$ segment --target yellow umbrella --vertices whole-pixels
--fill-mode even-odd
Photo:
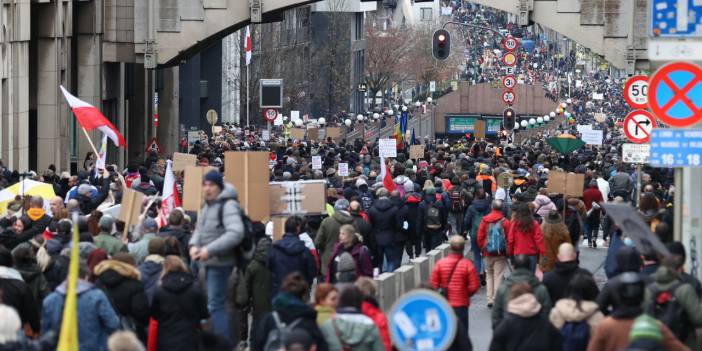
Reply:
[[[15,199],[16,195],[35,196],[40,196],[44,199],[45,207],[46,209],[49,200],[56,196],[52,185],[32,180],[26,179],[0,191],[0,213],[4,214],[6,211],[8,203]]]

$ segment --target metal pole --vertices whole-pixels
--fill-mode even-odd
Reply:
[[[636,197],[635,196],[637,206],[638,206],[640,198],[641,192],[641,164],[637,162],[636,167]]]
[[[249,110],[250,110],[249,106],[250,102],[249,87],[249,66],[247,63],[246,68],[246,118],[246,126],[249,127],[250,120],[249,119]]]
[[[674,210],[673,232],[675,241],[682,241],[683,215],[683,195],[685,190],[683,187],[683,168],[674,168],[674,185],[675,189],[674,198],[674,202],[673,206]]]

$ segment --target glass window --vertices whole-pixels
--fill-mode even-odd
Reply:
[[[420,13],[421,21],[432,21],[433,11],[433,9],[431,8],[421,8],[420,10],[421,12]]]

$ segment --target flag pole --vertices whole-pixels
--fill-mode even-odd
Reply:
[[[246,104],[246,126],[249,127],[249,105],[250,101],[249,88],[249,65],[247,62],[246,69],[246,97],[247,95]]]
[[[99,157],[99,152],[98,152],[87,131],[84,127],[81,126],[81,128],[89,143],[97,158],[98,155]]]

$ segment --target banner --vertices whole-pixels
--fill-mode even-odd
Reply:
[[[583,130],[581,133],[581,138],[586,144],[591,145],[602,145],[603,135],[603,131],[601,130]]]

